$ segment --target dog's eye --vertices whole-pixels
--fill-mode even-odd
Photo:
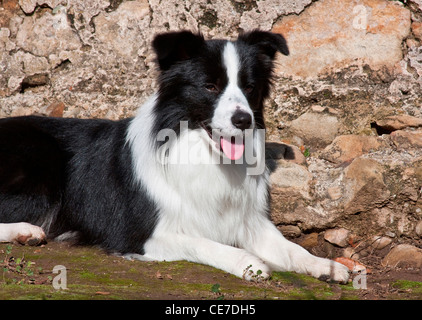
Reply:
[[[220,91],[218,87],[214,84],[206,84],[205,87],[206,90],[213,93],[219,93]]]
[[[253,86],[255,85],[247,85],[244,89],[244,91],[248,94],[252,93],[255,87]]]

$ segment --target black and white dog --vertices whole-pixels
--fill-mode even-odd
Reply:
[[[205,41],[202,36],[186,31],[157,35],[153,42],[160,71],[158,92],[143,105],[135,118],[118,121],[28,117],[0,119],[0,241],[15,241],[36,245],[46,237],[63,239],[72,237],[82,244],[96,245],[110,252],[120,253],[128,258],[143,260],[187,260],[213,266],[246,279],[269,277],[271,270],[290,270],[319,277],[323,276],[339,282],[347,282],[349,276],[347,267],[335,262],[314,256],[301,247],[285,239],[269,219],[269,171],[264,164],[264,138],[257,132],[264,128],[263,103],[269,94],[273,69],[273,60],[277,51],[285,55],[289,54],[285,39],[280,35],[256,30],[239,36],[236,41],[214,40]]]

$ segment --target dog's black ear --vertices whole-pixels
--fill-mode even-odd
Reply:
[[[259,47],[261,51],[272,59],[274,58],[276,52],[278,51],[285,55],[289,55],[289,50],[285,38],[280,34],[257,30],[252,31],[240,35],[239,39],[250,45],[255,45]]]
[[[201,47],[204,45],[205,41],[202,35],[193,33],[189,31],[182,31],[178,32],[173,32],[160,34],[155,37],[152,44],[156,54],[160,69],[165,70],[169,69],[174,63],[193,58],[199,53]]]

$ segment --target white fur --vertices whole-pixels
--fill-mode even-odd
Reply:
[[[267,278],[272,270],[288,270],[311,274],[315,276],[330,275],[332,279],[343,282],[348,280],[348,272],[346,267],[332,261],[313,256],[299,246],[286,240],[267,217],[268,204],[267,199],[268,170],[259,175],[247,175],[248,164],[227,165],[223,164],[165,164],[161,161],[157,161],[157,156],[153,148],[154,138],[149,135],[154,119],[155,97],[152,97],[140,110],[137,116],[130,125],[128,131],[128,142],[132,149],[136,180],[141,183],[158,206],[159,212],[159,219],[151,238],[145,244],[145,255],[133,254],[125,257],[143,260],[186,260],[210,265],[246,279],[251,279],[257,276],[257,271],[261,270],[260,277]],[[170,149],[169,158],[173,157],[172,150],[177,149],[177,144],[184,144],[188,138],[194,142],[193,147],[201,149],[202,154],[213,156],[205,137],[206,131],[199,129],[183,133]]]
[[[17,223],[0,223],[0,242],[18,242],[18,238],[22,237],[25,239],[30,239],[32,238],[41,240],[45,238],[45,234],[42,228],[37,226],[32,225],[28,223],[22,222]]]
[[[234,126],[231,121],[231,118],[236,111],[242,111],[250,114],[252,118],[251,128],[254,128],[254,120],[252,111],[246,98],[238,85],[238,76],[240,65],[239,57],[238,57],[235,46],[231,42],[227,42],[222,55],[223,59],[223,63],[226,68],[228,83],[217,104],[211,124],[211,127],[215,129],[219,129],[224,136],[235,136],[242,135],[242,131]]]
[[[264,156],[264,140],[254,136],[253,142],[258,163],[225,164],[215,160],[219,150],[212,145],[213,141],[203,129],[185,130],[169,146],[168,158],[173,161],[164,162],[165,152],[157,151],[154,146],[158,137],[151,136],[152,127],[155,122],[154,110],[156,103],[155,95],[142,106],[138,114],[130,123],[127,134],[127,141],[131,149],[135,182],[142,184],[148,195],[156,202],[159,214],[157,223],[151,237],[144,245],[145,255],[130,254],[125,257],[143,260],[187,260],[213,266],[249,280],[258,275],[257,271],[261,270],[260,277],[267,278],[272,270],[288,270],[311,274],[316,277],[327,274],[333,280],[345,282],[348,278],[348,270],[345,266],[326,259],[315,257],[299,246],[286,240],[267,217],[268,205],[268,189],[269,171],[263,166]],[[234,129],[230,119],[235,110],[240,109],[253,115],[246,100],[236,81],[240,65],[236,50],[232,43],[228,43],[223,52],[223,58],[227,71],[229,82],[218,103],[212,121],[215,127],[230,135],[239,135],[238,129]],[[44,239],[45,235],[41,228],[27,223],[0,224],[0,241],[15,241],[21,236],[31,238]],[[201,161],[183,163],[177,158],[184,152],[192,151],[201,155]],[[251,175],[254,165],[261,166],[266,169]],[[47,228],[50,221],[44,223]]]

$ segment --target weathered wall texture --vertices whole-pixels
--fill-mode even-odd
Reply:
[[[0,117],[37,114],[71,117],[103,117],[115,119],[134,115],[135,111],[156,88],[154,57],[149,44],[155,33],[170,30],[188,29],[201,32],[208,38],[234,38],[239,31],[259,28],[285,34],[291,51],[290,57],[279,56],[274,90],[267,106],[268,141],[289,143],[290,148],[282,147],[272,154],[279,166],[273,177],[273,221],[295,235],[340,227],[346,229],[356,236],[381,236],[421,245],[422,228],[422,1],[352,0],[301,0],[297,1],[279,0],[198,0],[140,0],[132,1],[110,0],[0,0]],[[296,160],[289,160],[295,154]]]

